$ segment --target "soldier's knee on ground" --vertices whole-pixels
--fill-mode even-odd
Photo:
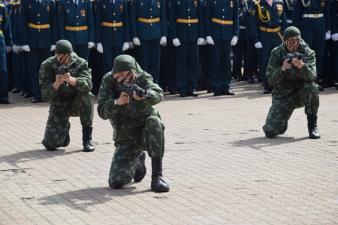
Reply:
[[[45,139],[42,141],[42,143],[46,149],[48,151],[52,151],[56,150],[57,146],[57,144],[52,142],[50,142]]]
[[[114,189],[121,189],[123,187],[124,183],[123,181],[118,180],[110,178],[108,181],[110,187]]]
[[[264,132],[266,137],[271,138],[275,137],[276,135],[280,134],[281,130],[279,131],[276,129],[272,129],[270,128],[266,125],[263,126],[263,130]]]

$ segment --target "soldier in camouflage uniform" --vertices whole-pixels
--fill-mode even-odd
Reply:
[[[263,129],[267,137],[273,137],[279,134],[283,134],[287,129],[288,121],[294,109],[305,106],[305,112],[307,116],[309,136],[312,139],[316,139],[321,138],[317,128],[317,113],[319,105],[319,94],[318,85],[314,82],[316,79],[316,63],[315,52],[309,48],[307,44],[301,39],[299,29],[295,27],[288,27],[284,33],[284,43],[272,51],[267,70],[267,77],[269,84],[273,87],[272,98],[272,104]],[[287,53],[296,53],[294,52],[300,53],[302,58],[291,55]]]
[[[146,173],[144,149],[151,158],[152,166],[152,175],[151,190],[155,192],[169,192],[169,186],[162,177],[162,159],[164,152],[164,126],[161,121],[159,113],[152,107],[163,99],[163,91],[158,85],[154,83],[151,75],[141,69],[139,65],[134,58],[128,55],[119,55],[114,60],[113,70],[105,75],[102,80],[98,100],[98,114],[103,119],[109,119],[114,129],[113,139],[114,139],[116,148],[111,165],[109,177],[109,185],[115,189],[120,189],[124,185],[129,183],[133,178],[135,182],[140,182],[144,177]],[[117,88],[121,84],[133,84],[140,91],[144,93],[143,98],[134,90],[128,94]]]
[[[43,99],[51,103],[49,114],[44,137],[42,143],[49,151],[54,150],[59,147],[64,147],[68,145],[70,141],[69,132],[70,127],[69,116],[80,116],[82,126],[83,138],[83,151],[87,152],[94,151],[94,147],[92,143],[92,126],[94,106],[94,97],[91,91],[92,85],[91,76],[91,72],[86,61],[78,56],[73,52],[71,43],[65,40],[61,40],[56,43],[55,56],[49,58],[43,62],[40,68],[39,77],[40,85]],[[61,66],[65,66],[68,71],[61,72],[56,69]]]

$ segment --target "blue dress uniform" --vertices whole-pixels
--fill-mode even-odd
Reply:
[[[23,45],[28,45],[30,49],[28,65],[28,72],[30,76],[30,80],[32,89],[33,103],[37,103],[42,101],[41,93],[39,85],[39,69],[42,62],[48,58],[51,54],[51,45],[55,45],[54,44],[56,40],[55,19],[55,6],[53,1],[49,0],[25,0],[22,4],[22,12],[21,16],[23,37]]]
[[[256,7],[252,7],[250,20],[251,30],[251,34],[255,44],[257,47],[257,43],[261,43],[262,47],[258,49],[259,61],[259,79],[264,82],[265,93],[270,93],[271,89],[268,84],[266,77],[266,70],[272,49],[278,46],[282,43],[282,33],[287,26],[287,20],[282,0],[272,0],[272,5],[269,5],[266,0],[262,0],[254,3]]]
[[[298,0],[295,5],[294,12],[293,21],[294,25],[300,29],[302,36],[304,40],[309,46],[312,49],[316,52],[316,58],[317,78],[320,84],[323,79],[322,69],[323,63],[323,58],[325,42],[325,33],[330,30],[330,20],[329,5],[329,1],[315,0]]]
[[[159,78],[160,66],[160,48],[161,50],[160,41],[161,37],[167,37],[167,18],[166,5],[164,0],[133,0],[131,3],[131,26],[132,38],[138,38],[140,41],[140,45],[137,50],[138,60],[142,68],[153,76],[154,81],[158,82]]]
[[[229,87],[231,80],[231,74],[230,53],[231,47],[230,42],[234,36],[238,37],[239,31],[239,17],[238,0],[207,0],[206,13],[206,30],[207,36],[211,36],[214,41],[214,45],[212,49],[212,54],[211,69],[213,70],[212,77],[211,85],[215,96],[220,95],[233,94],[229,92]]]
[[[123,44],[127,42],[128,44],[130,41],[130,33],[128,17],[128,5],[126,0],[101,0],[97,2],[95,19],[96,25],[96,43],[102,43],[103,49],[103,56],[102,65],[103,69],[102,74],[103,75],[112,70],[113,60],[114,58],[122,53]]]
[[[176,94],[176,74],[175,76],[176,70],[175,66],[176,68],[175,62],[176,64],[175,55],[175,48],[172,43],[173,42],[169,41],[165,47],[164,45],[161,49],[161,53],[160,74],[159,84],[164,91],[169,91],[169,94]],[[172,37],[169,31],[170,31],[170,21],[167,17],[168,37],[167,35],[168,40],[172,40]],[[169,12],[172,0],[167,0],[169,1],[166,1],[167,14],[169,17]]]
[[[294,9],[296,1],[297,0],[284,0],[284,9],[286,14],[287,20],[288,27],[289,26],[293,25],[293,20],[292,22],[293,18]]]
[[[71,42],[73,49],[81,58],[88,59],[88,52],[89,43],[95,43],[94,35],[95,31],[94,26],[93,10],[91,1],[87,0],[60,0],[59,5],[57,16],[58,29],[59,39],[65,39]]]
[[[198,56],[197,43],[198,39],[204,37],[204,32],[203,9],[200,0],[178,0],[170,2],[172,3],[169,10],[170,26],[170,31],[173,38],[173,42],[179,40],[180,45],[176,47],[176,82],[177,91],[179,92],[181,97],[198,96],[192,92],[197,88],[198,78]]]
[[[8,46],[12,46],[10,23],[10,21],[7,10],[4,3],[0,0],[0,104],[9,104],[8,97],[8,77],[6,65],[6,47]]]
[[[233,77],[237,78],[238,81],[243,80],[248,80],[249,74],[247,59],[248,38],[247,31],[247,24],[245,20],[246,20],[247,16],[246,14],[248,13],[246,5],[246,0],[240,0],[239,3],[239,36],[238,43],[233,48],[233,70],[232,68]],[[244,69],[243,74],[242,71],[242,66]]]
[[[338,1],[333,1],[331,4],[330,9],[331,7],[331,24],[332,42],[333,47],[332,50],[333,63],[334,71],[334,77],[336,88],[337,90],[338,88]]]

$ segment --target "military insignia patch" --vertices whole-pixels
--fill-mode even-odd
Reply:
[[[161,6],[160,5],[160,1],[158,0],[157,3],[157,7],[160,8]]]
[[[230,7],[233,8],[234,6],[234,4],[232,0],[230,2]]]
[[[123,11],[123,5],[121,3],[120,8],[121,14]]]
[[[195,0],[194,3],[195,7],[198,7],[198,3],[197,0]]]
[[[80,15],[84,17],[86,16],[86,11],[87,10],[83,9],[81,10],[80,11]]]

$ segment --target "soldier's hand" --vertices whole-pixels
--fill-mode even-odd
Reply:
[[[70,73],[67,73],[63,75],[62,80],[66,82],[72,86],[75,86],[76,84],[76,78],[71,76]]]
[[[285,71],[291,68],[291,64],[287,61],[289,61],[289,59],[285,59],[282,66],[282,71]]]
[[[304,65],[304,63],[301,59],[293,58],[292,63],[293,65],[299,69],[301,69]]]
[[[133,91],[133,97],[136,101],[140,101],[144,99],[144,97],[141,97],[137,95],[136,91]]]
[[[56,81],[52,84],[54,85],[52,85],[55,90],[58,90],[60,86],[63,82],[62,77],[64,75],[56,75],[55,80]]]
[[[120,106],[122,105],[129,104],[130,98],[129,100],[129,95],[125,92],[121,92],[120,96],[117,100],[116,98],[116,104]]]

